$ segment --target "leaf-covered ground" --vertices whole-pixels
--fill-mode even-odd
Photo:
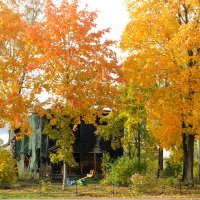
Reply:
[[[68,186],[64,192],[62,189],[62,185],[57,183],[30,183],[23,182],[17,184],[11,188],[7,189],[0,189],[0,199],[43,199],[56,198],[60,199],[65,198],[81,199],[86,198],[119,198],[119,199],[123,198],[127,198],[156,199],[167,199],[171,198],[176,199],[182,199],[187,198],[192,199],[192,198],[196,199],[200,199],[200,189],[196,189],[182,188],[182,194],[179,193],[179,188],[176,188],[172,191],[166,190],[166,192],[161,194],[158,190],[157,196],[155,193],[146,195],[144,194],[139,194],[135,192],[132,188],[126,187],[108,186],[104,186],[100,184],[89,184],[86,186]]]

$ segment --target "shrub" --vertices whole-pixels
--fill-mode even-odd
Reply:
[[[136,173],[131,177],[131,179],[133,188],[136,192],[141,193],[150,194],[159,195],[165,193],[166,190],[174,186],[174,180],[170,178],[166,179],[162,178],[158,178],[151,176],[147,175],[143,175]]]
[[[40,180],[41,190],[43,192],[51,191],[53,189],[51,183],[49,182],[47,182],[43,180],[41,182]]]
[[[23,182],[35,182],[35,179],[33,179],[33,175],[32,174],[29,170],[30,169],[24,168],[18,168],[18,181]]]
[[[165,164],[166,166],[163,172],[164,177],[174,177],[174,178],[179,176],[180,175],[182,171],[182,167],[181,163],[176,163],[172,161],[169,159],[167,160],[166,160]]]
[[[101,168],[104,176],[105,176],[110,172],[113,160],[112,159],[109,154],[110,153],[103,153],[102,161]]]
[[[145,172],[146,168],[147,168],[146,163],[138,163],[138,161],[133,159],[129,159],[128,157],[124,156],[122,156],[113,163],[112,162],[110,171],[106,176],[104,180],[104,183],[111,184],[113,184],[125,186],[129,185],[131,182],[130,177],[131,179],[132,174],[136,173],[136,172],[140,173]]]
[[[10,187],[14,182],[15,184],[16,178],[15,165],[15,161],[12,157],[10,151],[1,149],[0,152],[0,187],[4,188],[6,187]]]

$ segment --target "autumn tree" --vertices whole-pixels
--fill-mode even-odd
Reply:
[[[27,22],[31,24],[35,23],[37,21],[42,21],[44,16],[43,17],[44,11],[44,7],[46,0],[3,0],[1,1],[9,7],[7,8],[9,8],[16,13],[17,13],[21,14],[22,18]]]
[[[98,13],[89,11],[88,12],[87,7],[81,7],[78,0],[71,1],[63,0],[60,5],[56,5],[49,0],[45,6],[44,17],[44,21],[33,24],[27,36],[27,40],[36,47],[37,51],[38,62],[33,63],[27,68],[31,71],[40,70],[42,76],[38,78],[39,86],[49,94],[50,98],[46,101],[42,103],[50,106],[50,114],[47,112],[42,113],[49,117],[50,124],[47,127],[47,131],[52,138],[56,140],[61,149],[58,153],[59,160],[63,160],[66,164],[70,165],[74,164],[72,157],[73,155],[73,144],[74,140],[73,131],[82,120],[86,123],[95,123],[96,117],[102,115],[103,108],[108,107],[112,107],[116,102],[113,97],[117,92],[115,86],[119,79],[119,67],[117,63],[116,53],[112,49],[114,42],[106,39],[105,35],[109,32],[109,29],[101,30],[97,30],[95,21]],[[61,131],[57,130],[64,129]]]
[[[36,106],[40,103],[37,98],[37,94],[41,94],[41,88],[39,87],[38,80],[39,73],[35,71],[34,73],[29,69],[31,65],[37,62],[37,49],[31,44],[26,40],[31,24],[24,20],[22,15],[14,11],[5,4],[1,2],[0,5],[0,16],[1,20],[0,27],[0,36],[1,40],[0,45],[0,108],[0,123],[2,127],[6,123],[10,123],[12,129],[19,129],[19,135],[24,132],[28,134],[31,132],[26,121],[26,117],[28,113],[32,112]]]
[[[100,114],[105,107],[111,107],[114,105],[113,96],[118,93],[115,87],[114,87],[119,80],[119,69],[117,62],[116,54],[112,49],[114,42],[106,39],[105,34],[109,32],[109,29],[101,30],[97,30],[95,21],[97,17],[97,13],[95,12],[88,11],[86,7],[80,7],[77,0],[70,2],[63,0],[60,6],[56,5],[51,1],[48,1],[45,11],[45,21],[34,24],[30,30],[27,40],[37,47],[39,60],[39,63],[33,63],[28,69],[33,71],[38,68],[41,70],[42,76],[40,80],[40,87],[46,90],[52,97],[51,99],[46,101],[46,103],[51,103],[51,108],[62,109],[66,107],[77,110],[82,117],[82,119],[87,123],[96,121],[96,115]]]
[[[41,68],[44,72],[41,83],[48,93],[54,95],[54,99],[56,103],[61,102],[70,105],[76,109],[89,109],[98,110],[94,108],[95,104],[100,109],[112,103],[110,95],[115,92],[114,87],[110,87],[115,84],[118,79],[119,70],[117,65],[116,54],[111,48],[114,44],[113,41],[107,40],[103,37],[110,30],[97,30],[96,27],[95,20],[97,16],[96,12],[90,12],[85,8],[80,8],[78,1],[69,2],[64,0],[59,7],[48,1],[45,11],[45,16],[46,20],[33,26],[32,34],[30,34],[30,38],[34,44],[36,44],[42,58],[43,64]],[[32,68],[33,69],[37,67],[36,63]]]
[[[1,121],[1,125],[3,125],[5,121],[21,121],[20,115],[24,112],[23,106],[24,102],[20,94],[22,89],[22,85],[24,80],[24,70],[25,68],[22,62],[24,62],[20,58],[22,52],[19,43],[20,43],[19,34],[23,32],[25,25],[21,20],[19,14],[15,13],[6,6],[6,5],[2,3],[0,4],[1,8],[0,12],[1,18],[0,31],[1,41],[0,46],[1,44],[0,52],[1,52],[0,56],[1,60],[0,59],[1,64],[0,73],[1,86],[0,93],[1,93],[0,98],[1,103],[0,105]],[[18,103],[19,107],[15,107]]]
[[[51,153],[50,156],[51,162],[56,163],[60,161],[62,161],[64,164],[63,185],[63,189],[65,189],[67,174],[67,167],[70,166],[77,166],[77,164],[75,160],[74,159],[73,153],[74,153],[73,145],[75,141],[75,136],[74,131],[75,133],[76,126],[79,122],[75,121],[80,119],[78,115],[77,117],[77,113],[76,110],[73,110],[69,107],[67,105],[61,109],[57,107],[60,107],[57,104],[55,109],[51,108],[51,110],[47,110],[45,113],[46,117],[48,120],[44,128],[44,133],[49,135],[48,136],[48,137],[54,140],[59,147],[58,151],[54,153]]]
[[[97,127],[96,134],[103,136],[104,139],[111,141],[112,148],[115,149],[119,148],[123,148],[125,154],[131,159],[136,159],[139,165],[142,160],[148,160],[149,154],[152,159],[153,152],[155,152],[156,146],[154,142],[150,137],[146,128],[146,112],[143,104],[139,104],[132,96],[132,87],[128,86],[122,88],[123,92],[121,96],[117,97],[119,98],[118,102],[120,102],[120,106],[116,109],[111,110],[109,113],[100,119],[100,126],[98,123]]]
[[[174,145],[182,143],[183,153],[183,180],[189,182],[193,182],[193,163],[194,141],[195,137],[199,135],[199,120],[200,114],[199,110],[200,100],[200,86],[199,81],[200,75],[199,66],[200,38],[199,13],[200,5],[198,0],[175,0],[171,1],[157,0],[150,1],[138,0],[128,0],[127,3],[130,16],[130,20],[122,36],[121,43],[122,50],[127,51],[128,56],[124,64],[125,73],[129,77],[129,81],[138,88],[140,92],[135,91],[135,96],[147,99],[146,107],[148,115],[148,128],[163,147],[168,148]]]
[[[63,132],[63,137],[64,145],[60,145],[63,151],[67,151],[63,147],[69,144],[67,141],[72,129],[83,119],[86,123],[94,123],[97,115],[101,116],[103,107],[112,107],[116,102],[113,97],[118,93],[115,86],[119,79],[119,68],[117,64],[116,54],[112,49],[114,42],[106,39],[105,35],[109,32],[109,29],[101,30],[97,30],[95,21],[97,17],[97,13],[88,11],[86,7],[80,7],[77,0],[71,1],[63,0],[59,5],[55,5],[51,0],[46,1],[45,7],[40,7],[39,1],[15,1],[5,0],[6,4],[1,2],[1,8],[0,12],[1,20],[0,26],[1,48],[1,66],[0,70],[1,82],[1,100],[0,108],[2,125],[7,121],[12,122],[13,128],[19,130],[19,134],[25,132],[29,132],[26,121],[26,115],[32,111],[48,116],[51,125],[61,129],[61,124],[67,122],[62,126],[67,130]],[[38,100],[38,95],[45,92],[49,97],[48,101]],[[56,133],[52,128],[52,133],[51,137],[60,141],[60,137],[56,137]],[[47,106],[51,111],[51,114],[44,110]],[[44,10],[41,21],[39,13]],[[62,112],[75,114],[70,114],[62,115]],[[38,6],[34,7],[35,2]],[[68,134],[65,133],[70,130]]]

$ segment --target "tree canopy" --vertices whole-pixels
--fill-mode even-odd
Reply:
[[[56,107],[57,112],[60,108],[76,109],[79,117],[82,116],[86,122],[94,121],[94,115],[99,115],[103,107],[111,107],[115,102],[111,96],[116,94],[117,91],[115,86],[119,79],[120,70],[118,65],[115,51],[111,48],[115,45],[115,42],[105,38],[105,34],[109,32],[109,29],[101,30],[97,30],[95,20],[98,17],[96,12],[88,11],[86,7],[80,7],[77,0],[71,1],[63,0],[59,6],[48,0],[45,5],[42,20],[29,20],[24,15],[29,14],[24,11],[23,15],[19,13],[20,9],[11,9],[5,4],[1,3],[1,36],[2,40],[1,45],[1,103],[0,107],[2,112],[0,117],[3,125],[5,121],[9,121],[16,125],[17,123],[22,124],[27,114],[34,111],[44,115],[44,106],[53,109]],[[38,100],[38,95],[44,92],[48,93],[49,97],[47,101],[43,102]],[[26,4],[25,10],[32,4],[30,2]],[[15,7],[19,6],[16,1]],[[36,8],[32,6],[33,11]]]
[[[200,5],[198,0],[177,1],[171,1],[155,0],[151,1],[137,0],[128,0],[127,2],[130,15],[130,20],[121,38],[121,46],[122,50],[126,51],[128,55],[124,65],[124,69],[129,81],[136,87],[135,96],[140,100],[145,98],[148,118],[148,128],[163,147],[168,148],[179,143],[180,144],[182,140],[182,136],[188,137],[193,137],[199,134],[200,120],[199,122],[200,114],[199,109],[200,101],[200,86],[199,82],[200,76],[199,64],[200,52],[200,38],[199,13]],[[184,145],[189,140],[185,138]]]

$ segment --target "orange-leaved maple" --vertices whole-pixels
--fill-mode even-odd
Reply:
[[[102,114],[103,108],[108,107],[113,107],[116,103],[115,98],[117,95],[117,85],[120,79],[120,70],[117,61],[116,53],[113,49],[114,42],[107,39],[105,35],[109,32],[109,29],[101,30],[97,29],[95,21],[97,17],[97,12],[87,11],[87,7],[81,7],[78,0],[69,1],[63,0],[60,5],[55,5],[52,0],[48,0],[46,6],[44,13],[44,21],[33,24],[26,36],[28,41],[36,47],[39,61],[28,67],[29,70],[34,69],[40,69],[41,74],[40,81],[40,85],[51,97],[45,103],[49,103],[50,109],[45,113],[50,122],[45,129],[51,138],[55,139],[60,148],[56,155],[52,155],[52,161],[62,160],[70,166],[74,165],[73,152],[73,148],[74,138],[73,131],[82,119],[86,123],[95,123],[98,116]],[[63,180],[64,186],[66,182],[64,174]]]
[[[0,125],[3,126],[6,122],[10,122],[14,129],[20,127],[24,130],[27,126],[26,121],[26,116],[32,109],[37,102],[36,93],[40,92],[39,86],[37,83],[37,75],[32,72],[28,67],[37,61],[35,56],[37,51],[24,37],[28,34],[28,30],[30,25],[23,20],[21,15],[12,11],[7,5],[1,2],[0,5]],[[27,129],[27,135],[29,132]]]
[[[45,19],[43,22],[34,24],[29,34],[29,40],[36,45],[40,55],[41,60],[40,67],[42,71],[42,86],[47,92],[53,96],[51,104],[71,105],[73,109],[81,110],[85,112],[85,114],[93,113],[105,107],[112,107],[114,102],[113,96],[116,96],[116,85],[119,80],[120,71],[117,62],[116,54],[112,48],[115,42],[106,39],[105,35],[110,29],[101,30],[97,30],[95,21],[97,17],[97,12],[87,11],[87,7],[81,7],[78,0],[71,1],[63,0],[60,6],[53,4],[53,2],[49,0],[47,3],[45,10]],[[29,69],[34,68],[34,65],[30,65]]]
[[[200,28],[199,24],[200,2],[197,0],[170,0],[166,1],[162,0],[154,0],[150,1],[140,0],[127,0],[130,16],[130,20],[122,36],[121,43],[121,48],[127,52],[127,58],[124,64],[125,73],[129,80],[136,88],[135,96],[140,100],[145,98],[146,102],[146,107],[148,115],[148,128],[163,147],[169,148],[182,142],[184,158],[184,162],[183,179],[192,182],[193,176],[193,162],[194,138],[199,135],[200,119],[200,71],[199,67],[200,49]]]
[[[26,128],[26,115],[30,112],[35,111],[44,114],[40,108],[44,105],[48,105],[55,112],[60,112],[64,109],[76,110],[75,114],[72,118],[78,117],[75,121],[74,128],[80,121],[80,117],[87,123],[94,123],[96,119],[96,115],[101,115],[103,107],[112,107],[116,102],[117,91],[116,87],[120,79],[120,70],[118,65],[115,51],[112,49],[115,42],[107,39],[105,35],[109,32],[109,29],[101,30],[97,29],[95,21],[97,17],[97,12],[88,11],[86,7],[79,6],[79,1],[71,1],[63,0],[60,5],[55,5],[52,1],[47,0],[44,14],[44,18],[35,22],[27,20],[24,12],[19,9],[20,15],[12,10],[18,11],[18,9],[11,9],[5,4],[1,3],[1,24],[0,30],[1,44],[1,92],[0,106],[2,121],[10,121],[18,129],[23,123]],[[51,96],[47,101],[43,102],[38,101],[37,96],[44,90]]]

